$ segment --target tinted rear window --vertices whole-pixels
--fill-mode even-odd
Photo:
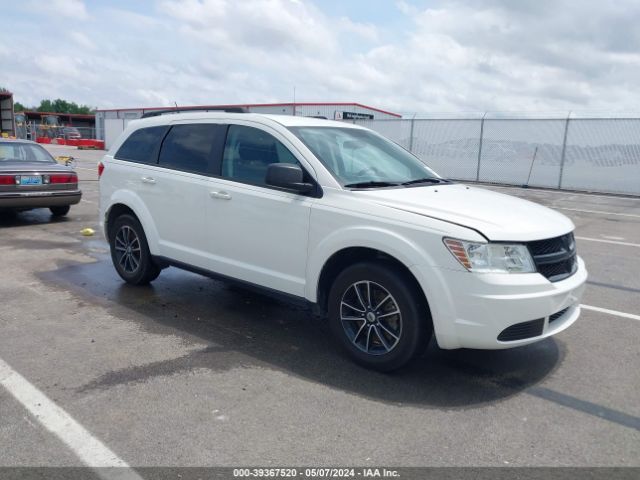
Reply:
[[[217,124],[186,124],[182,125],[174,125],[165,138],[159,157],[159,166],[184,171],[206,174],[212,172],[212,159],[221,148],[224,137],[226,126]]]
[[[166,126],[153,127],[143,128],[135,131],[128,137],[116,153],[115,158],[137,162],[151,164],[156,163],[156,155],[160,144],[167,128]]]

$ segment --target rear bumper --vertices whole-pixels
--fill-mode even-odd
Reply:
[[[429,300],[437,340],[440,347],[446,349],[465,348],[488,349],[502,349],[529,344],[543,339],[560,332],[576,321],[580,314],[580,302],[585,286],[587,272],[583,260],[578,257],[578,271],[563,281],[551,282],[539,274],[475,274],[465,271],[413,268],[414,273],[422,285]],[[502,341],[497,339],[504,330],[517,324],[534,321],[540,326],[531,336],[511,341]],[[562,315],[549,321],[549,316],[563,311]]]
[[[18,209],[45,208],[59,206],[73,205],[80,202],[82,194],[81,190],[72,190],[68,191],[35,192],[22,192],[0,193],[0,209]]]

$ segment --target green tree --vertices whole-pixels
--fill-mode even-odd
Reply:
[[[44,99],[36,109],[37,111],[44,112],[66,113],[75,114],[93,114],[96,109],[86,105],[79,105],[75,102],[71,102],[61,99],[49,100],[51,99]]]
[[[27,110],[27,109],[24,105],[19,102],[14,102],[14,112],[21,112]]]

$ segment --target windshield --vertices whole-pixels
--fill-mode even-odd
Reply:
[[[352,128],[330,127],[290,127],[291,131],[299,138],[338,180],[345,187],[380,187],[419,183],[438,183],[443,180],[416,157],[396,144],[371,131]]]
[[[36,144],[14,142],[0,143],[0,162],[7,161],[41,162],[46,163],[55,163],[55,161],[51,155],[43,148]]]

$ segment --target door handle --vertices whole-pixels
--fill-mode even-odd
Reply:
[[[156,182],[154,178],[150,177],[143,177],[145,176],[141,177],[141,181],[144,183],[151,184],[155,184]]]
[[[230,200],[232,198],[230,194],[224,191],[211,191],[210,193],[210,197],[216,199],[226,200]]]

